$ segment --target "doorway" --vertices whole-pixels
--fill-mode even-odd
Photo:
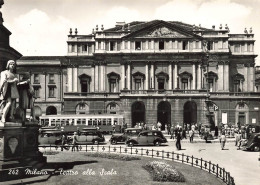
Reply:
[[[195,102],[193,101],[189,101],[184,104],[183,117],[184,124],[187,125],[185,124],[197,123],[197,106]]]
[[[171,107],[170,103],[166,101],[163,101],[159,103],[157,109],[157,122],[160,122],[162,125],[161,129],[164,130],[165,130],[165,125],[170,124],[171,124]]]
[[[141,101],[137,101],[133,103],[131,108],[132,112],[132,127],[135,127],[136,123],[145,122],[145,106],[143,102]]]

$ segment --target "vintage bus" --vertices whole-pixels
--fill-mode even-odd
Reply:
[[[101,132],[105,133],[106,132],[114,132],[112,131],[120,132],[124,122],[124,118],[123,115],[103,114],[88,115],[84,115],[80,114],[81,115],[72,114],[74,115],[48,115],[40,116],[40,122],[39,122],[42,127],[49,127],[62,128],[65,130],[63,131],[71,132],[76,131],[78,127],[81,130],[88,127],[91,128],[99,128]]]

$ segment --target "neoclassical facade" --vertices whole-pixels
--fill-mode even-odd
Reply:
[[[22,77],[28,72],[38,97],[36,102],[42,109],[43,114],[123,114],[128,126],[134,126],[136,122],[143,121],[150,125],[159,121],[163,123],[163,129],[166,123],[176,124],[196,123],[200,122],[209,124],[213,127],[221,123],[230,123],[235,125],[239,122],[243,124],[259,124],[259,94],[255,81],[255,71],[254,36],[251,29],[239,34],[231,34],[227,25],[218,27],[214,26],[210,29],[174,21],[167,21],[156,20],[148,22],[133,22],[129,23],[119,22],[112,29],[104,29],[103,24],[99,29],[98,25],[89,35],[79,35],[76,28],[74,32],[70,30],[67,41],[68,49],[67,56],[53,57],[22,57],[18,62]]]

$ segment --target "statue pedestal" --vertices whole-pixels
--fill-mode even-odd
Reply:
[[[25,174],[25,168],[33,169],[37,169],[41,167],[46,163],[46,159],[38,149],[38,134],[39,126],[36,124],[29,125],[23,128],[21,123],[5,122],[4,126],[0,126],[0,177],[1,175],[0,182],[4,181],[23,178]]]

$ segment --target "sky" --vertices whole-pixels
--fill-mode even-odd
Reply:
[[[260,15],[260,0],[4,0],[4,4],[0,10],[2,12],[4,20],[4,26],[8,28],[12,33],[9,44],[24,56],[63,56],[67,54],[67,40],[70,27],[74,31],[76,27],[79,35],[90,34],[97,24],[99,29],[103,23],[105,30],[115,26],[116,22],[123,21],[127,23],[133,21],[149,21],[153,20],[178,21],[190,24],[201,25],[202,27],[211,28],[213,24],[218,28],[220,24],[224,25],[227,24],[231,33],[244,33],[244,29],[252,27],[256,42],[254,51],[256,55],[260,55],[260,23],[259,19]],[[260,66],[260,57],[257,57],[256,64]]]

